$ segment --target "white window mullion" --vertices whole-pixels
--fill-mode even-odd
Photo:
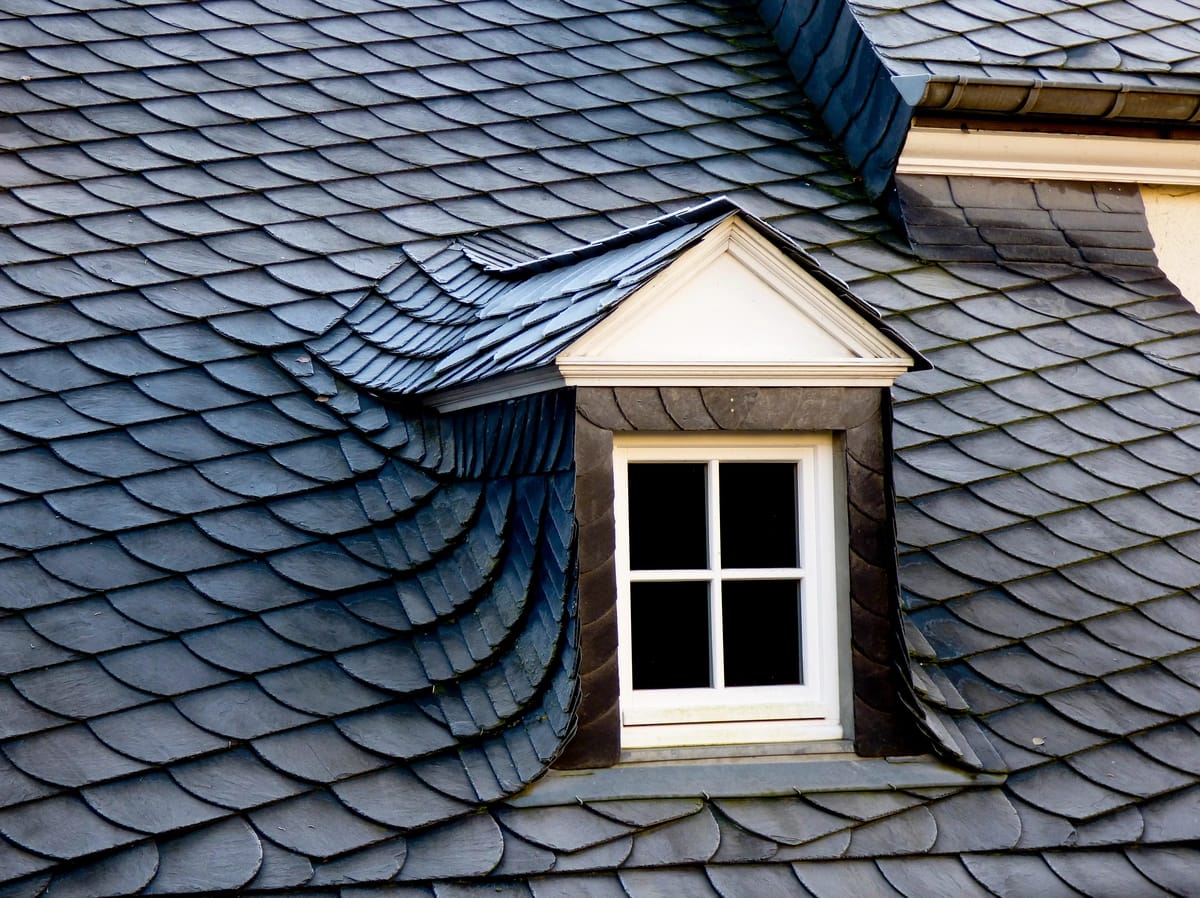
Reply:
[[[712,577],[710,581],[710,642],[712,657],[712,683],[715,688],[723,688],[725,683],[724,668],[724,648],[722,632],[722,608],[720,530],[720,508],[718,462],[710,459],[707,465],[708,521],[707,520],[709,564]]]
[[[727,580],[802,580],[805,575],[805,568],[747,568],[745,569],[722,569],[722,577]]]
[[[711,572],[706,569],[681,569],[677,570],[641,570],[630,572],[628,579],[632,582],[663,582],[706,581],[712,578]]]

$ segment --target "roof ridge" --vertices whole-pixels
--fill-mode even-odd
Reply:
[[[505,266],[496,266],[483,260],[464,245],[460,248],[484,272],[506,279],[517,279],[571,265],[650,238],[682,225],[699,223],[714,218],[737,214],[754,217],[728,197],[721,195],[694,206],[664,215],[581,246]]]

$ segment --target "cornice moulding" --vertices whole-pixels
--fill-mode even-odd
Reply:
[[[965,131],[947,128],[913,127],[896,168],[899,174],[927,174],[1030,179],[1073,180],[1200,186],[1200,141],[993,131]]]

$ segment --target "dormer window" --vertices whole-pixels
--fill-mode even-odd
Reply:
[[[614,439],[618,641],[621,690],[622,745],[627,748],[667,745],[840,739],[838,595],[835,552],[833,442],[830,434],[752,435],[629,435]]]
[[[887,467],[888,387],[921,360],[874,313],[783,235],[724,200],[715,200],[566,253],[438,281],[464,311],[453,346],[426,360],[389,358],[367,367],[369,386],[417,395],[439,412],[466,410],[549,389],[574,388],[581,699],[577,734],[559,762],[564,767],[607,767],[631,751],[719,751],[761,743],[805,743],[804,750],[898,753],[910,749],[894,622],[898,598]],[[341,331],[322,338],[348,365],[357,362],[374,336]]]

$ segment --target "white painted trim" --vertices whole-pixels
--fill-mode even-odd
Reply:
[[[449,412],[568,386],[628,387],[633,386],[661,387],[690,386],[822,387],[833,386],[890,387],[899,376],[911,368],[912,360],[907,358],[896,360],[859,359],[800,366],[783,364],[695,363],[678,364],[564,363],[557,370],[549,368],[492,378],[472,384],[431,393],[425,401],[439,412]]]
[[[568,384],[561,374],[553,366],[530,371],[495,377],[462,386],[433,392],[425,398],[426,403],[442,413],[480,406],[491,403],[561,388]]]
[[[803,365],[783,363],[737,363],[705,362],[646,364],[617,362],[597,364],[562,362],[559,366],[566,384],[593,386],[730,386],[743,385],[776,386],[889,386],[912,366],[912,359],[857,359],[853,360],[807,363]]]
[[[1026,179],[1079,180],[1153,184],[1200,185],[1200,141],[1131,138],[1090,135],[1073,135],[1004,131],[965,131],[955,128],[912,127],[898,163],[897,173],[979,176]]]
[[[840,664],[834,499],[833,440],[830,433],[782,434],[621,434],[614,434],[614,516],[616,524],[618,655],[623,749],[690,745],[760,743],[841,739],[839,675]],[[712,641],[714,688],[638,690],[632,689],[632,643],[630,613],[630,582],[664,579],[668,571],[630,571],[628,529],[628,463],[648,460],[708,462],[710,567],[703,572],[685,571],[679,579],[712,581],[711,632],[720,633],[720,581],[762,575],[756,571],[723,571],[716,537],[719,514],[715,461],[760,460],[795,462],[799,467],[797,522],[801,553],[798,567],[769,572],[801,584],[802,685],[723,688],[720,639]]]
[[[844,369],[883,367],[906,372],[914,360],[900,347],[764,237],[735,215],[717,226],[697,244],[622,303],[620,307],[558,355],[555,361],[563,372],[573,371],[578,376],[601,376],[604,370],[662,370],[674,367],[623,362],[603,355],[627,334],[637,330],[653,311],[683,291],[721,256],[728,254],[799,310],[814,325],[842,343],[856,358],[810,358],[765,359],[752,357],[716,364],[729,371],[760,372],[801,377],[812,371],[817,378],[835,377]],[[676,376],[693,377],[714,366],[712,361],[697,358],[692,364],[675,362]]]

